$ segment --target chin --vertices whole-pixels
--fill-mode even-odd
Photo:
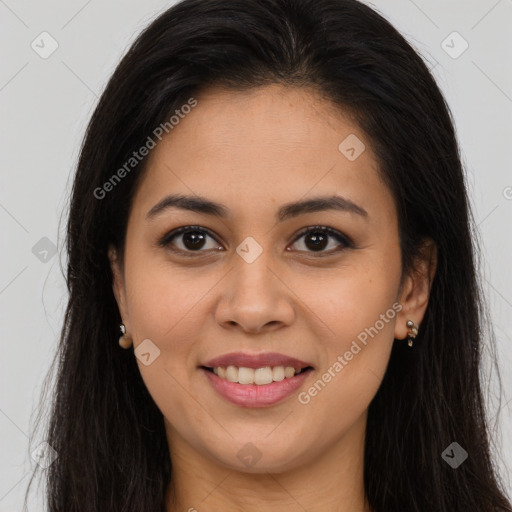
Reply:
[[[292,442],[288,438],[289,446],[283,446],[282,440],[278,439],[272,442],[261,437],[261,441],[250,441],[248,436],[245,442],[238,440],[225,447],[225,451],[210,452],[212,458],[217,462],[221,464],[228,469],[240,472],[256,474],[273,473],[280,473],[288,471],[297,467],[307,462],[307,458],[303,451],[299,453],[297,448],[302,446],[300,440]]]

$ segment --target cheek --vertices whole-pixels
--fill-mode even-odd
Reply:
[[[306,392],[301,403],[310,401],[315,414],[321,415],[328,409],[332,415],[337,415],[337,409],[332,409],[331,404],[343,404],[342,411],[339,421],[353,419],[363,412],[377,391],[386,370],[394,340],[394,329],[397,313],[402,308],[396,299],[400,276],[400,263],[399,254],[393,251],[388,254],[376,251],[368,251],[355,263],[330,273],[329,278],[314,280],[318,287],[314,293],[305,294],[313,281],[297,280],[304,287],[297,295],[308,297],[307,304],[309,310],[314,312],[316,317],[318,350],[322,355],[318,379]]]
[[[371,287],[358,285],[364,284],[355,278],[348,278],[336,286],[317,296],[315,304],[310,309],[320,311],[321,320],[330,327],[326,337],[317,336],[322,356],[322,362],[315,379],[297,398],[304,408],[304,414],[323,425],[329,425],[323,434],[329,439],[350,428],[351,424],[364,413],[378,390],[386,370],[394,340],[394,326],[399,305],[395,300],[395,287],[381,276],[380,280],[374,279]]]
[[[375,254],[364,255],[356,262],[336,269],[294,276],[294,291],[301,300],[299,316],[314,319],[319,328],[325,331],[326,340],[331,340],[332,349],[340,349],[378,321],[377,329],[387,338],[392,331],[396,311],[392,307],[396,300],[400,275],[399,260],[388,260],[387,265],[381,264],[382,256]],[[383,321],[381,315],[386,315]]]
[[[192,337],[195,326],[199,326],[198,320],[201,309],[201,302],[215,284],[215,277],[206,272],[201,279],[189,269],[181,269],[157,258],[153,254],[142,252],[135,254],[127,268],[127,291],[130,317],[132,328],[137,339],[153,338],[160,343],[172,344],[172,340],[177,338],[176,334],[179,333],[180,345],[186,345],[186,337]]]
[[[197,365],[197,353],[196,348],[206,313],[204,309],[208,292],[216,282],[208,277],[204,279],[192,278],[190,273],[147,259],[139,261],[141,266],[136,266],[134,261],[127,282],[127,291],[129,304],[130,320],[132,326],[135,349],[149,339],[157,348],[158,356],[147,366],[137,357],[137,363],[143,380],[151,396],[166,418],[171,419],[173,424],[180,424],[186,417],[188,422],[201,422],[201,416],[204,412],[191,395],[190,384],[190,370]]]

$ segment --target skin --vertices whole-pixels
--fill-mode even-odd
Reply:
[[[242,93],[211,88],[198,98],[198,105],[150,152],[147,171],[134,197],[128,223],[124,262],[120,262],[113,247],[109,252],[114,278],[113,289],[124,323],[136,349],[143,340],[150,339],[161,353],[148,367],[137,360],[143,380],[164,417],[173,471],[167,494],[168,512],[187,511],[370,511],[363,489],[363,459],[367,409],[383,378],[395,337],[400,341],[407,336],[406,320],[422,323],[435,267],[435,246],[430,243],[414,274],[404,276],[403,287],[397,215],[392,195],[377,174],[378,162],[365,135],[352,119],[311,90],[272,85]],[[315,367],[301,388],[279,404],[252,409],[229,403],[213,389],[198,366],[211,358],[234,351],[277,352],[299,358]],[[340,372],[306,404],[298,402],[298,393],[309,389],[349,348],[363,330],[375,324],[398,300],[402,307]],[[332,210],[308,213],[277,223],[274,215],[282,204],[319,195],[338,195],[349,199],[367,211],[367,218],[350,212]],[[149,210],[169,193],[196,194],[224,204],[232,214],[227,219],[171,208],[149,221],[144,218]],[[159,240],[174,229],[191,225],[209,229],[217,239],[207,236],[203,246],[193,251],[182,234],[174,238],[174,246],[193,255],[187,258],[158,245]],[[314,225],[328,226],[353,239],[354,249],[330,236],[318,251],[300,231]],[[351,133],[367,145],[358,158],[351,162],[337,147]],[[254,262],[248,264],[235,250],[250,235],[264,250]],[[236,455],[249,442],[262,458],[248,468]]]

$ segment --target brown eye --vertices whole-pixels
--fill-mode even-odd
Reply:
[[[304,238],[302,245],[306,249],[299,249],[297,250],[308,252],[326,253],[331,254],[352,246],[351,241],[343,234],[331,228],[322,226],[316,226],[314,227],[308,228],[299,235],[294,244],[296,244],[299,239]],[[335,240],[339,243],[333,243],[329,244],[330,238]],[[332,250],[326,251],[325,250],[329,245]],[[338,248],[341,244],[342,248]]]
[[[215,249],[218,251],[220,247],[213,236],[208,231],[203,228],[192,226],[186,226],[173,231],[164,236],[164,237],[159,243],[160,246],[165,247],[169,247],[171,250],[184,253],[191,252],[205,252],[209,250]],[[210,243],[210,247],[208,247],[208,239],[212,239],[215,243],[214,244]]]

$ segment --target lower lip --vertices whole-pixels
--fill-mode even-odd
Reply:
[[[254,408],[270,406],[283,400],[289,396],[300,387],[311,372],[311,370],[304,371],[293,377],[263,385],[234,383],[219,377],[215,374],[203,368],[200,368],[206,375],[214,389],[224,398],[237,405]]]

